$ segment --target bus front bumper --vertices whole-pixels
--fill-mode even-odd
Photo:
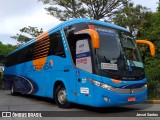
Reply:
[[[104,107],[115,106],[128,105],[141,103],[146,101],[147,99],[147,89],[144,90],[140,92],[136,93],[127,94],[123,94],[115,93],[115,92],[104,89],[97,86],[95,86],[94,91],[95,94],[93,94],[95,95],[91,97],[93,97],[93,101],[92,106],[97,107]]]

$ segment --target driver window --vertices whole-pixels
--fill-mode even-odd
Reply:
[[[75,37],[74,33],[70,33],[67,37],[67,39],[70,50],[72,58],[74,64],[76,64],[76,35]]]

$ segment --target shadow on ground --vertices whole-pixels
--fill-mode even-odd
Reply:
[[[105,107],[103,108],[93,107],[82,105],[77,104],[73,104],[73,106],[69,109],[67,110],[70,111],[74,111],[75,108],[75,111],[86,111],[94,113],[102,113],[100,114],[107,113],[117,113],[119,114],[127,112],[131,112],[140,111],[144,109],[152,107],[152,104],[145,104],[140,106],[138,105],[134,106],[136,105],[125,106],[117,107]],[[24,97],[26,99],[31,99],[35,101],[42,101],[47,103],[48,104],[53,105],[51,106],[56,106],[56,105],[53,99],[42,97],[30,95],[19,94],[19,95],[15,97]],[[9,93],[8,95],[10,95]],[[63,112],[63,109],[62,110]],[[124,114],[123,115],[124,117]]]

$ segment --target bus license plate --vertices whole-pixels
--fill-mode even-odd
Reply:
[[[128,102],[132,102],[136,101],[136,97],[129,97],[128,100]]]

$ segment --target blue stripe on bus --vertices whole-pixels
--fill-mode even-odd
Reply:
[[[82,58],[91,56],[91,53],[89,52],[84,52],[86,53],[81,53],[76,55],[77,60],[78,58]]]
[[[26,77],[18,75],[5,74],[4,77],[4,83],[5,89],[10,89],[12,83],[14,83],[13,86],[14,84],[14,89],[16,92],[20,92],[24,94],[35,94],[38,90],[38,85],[33,81],[35,80],[32,80]]]

